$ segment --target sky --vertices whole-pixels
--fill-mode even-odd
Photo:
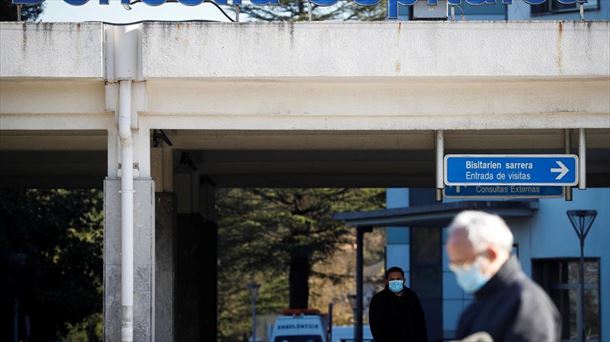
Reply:
[[[212,4],[208,3],[203,3],[197,6],[187,6],[176,3],[166,3],[160,6],[150,6],[143,3],[138,3],[131,6],[132,10],[127,10],[120,4],[120,0],[110,0],[110,5],[100,5],[98,0],[90,0],[85,5],[79,6],[70,5],[61,0],[45,0],[45,8],[39,20],[43,22],[69,22],[102,21],[116,23],[123,23],[144,20],[189,20],[193,19],[204,20],[228,21],[226,17]],[[225,10],[229,16],[234,17],[234,14],[225,8]]]

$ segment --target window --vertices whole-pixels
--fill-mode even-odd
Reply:
[[[535,281],[543,287],[552,299],[562,315],[562,341],[578,341],[578,323],[577,318],[580,301],[579,290],[579,258],[565,258],[563,259],[532,259],[532,274]],[[584,270],[585,288],[585,328],[587,341],[601,341],[600,306],[600,263],[599,258],[585,258]]]
[[[556,0],[548,0],[541,4],[531,6],[531,12],[532,16],[538,16],[559,13],[571,12],[575,12],[579,11],[579,3],[569,4],[563,4]],[[584,10],[599,10],[599,0],[588,0],[588,2],[584,4]]]

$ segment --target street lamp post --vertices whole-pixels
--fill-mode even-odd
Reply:
[[[597,215],[597,210],[568,210],[567,214],[574,230],[579,238],[580,244],[579,282],[580,283],[579,294],[580,299],[578,317],[578,324],[579,340],[582,342],[586,341],[585,324],[585,309],[584,300],[585,302],[584,290],[585,286],[584,281],[584,245],[586,237]]]
[[[247,286],[250,292],[251,301],[252,305],[252,342],[256,342],[257,341],[256,334],[256,303],[258,296],[259,289],[261,285],[253,282],[254,283],[249,283]]]

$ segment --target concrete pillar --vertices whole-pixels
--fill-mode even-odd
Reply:
[[[175,244],[176,218],[175,197],[173,193],[169,192],[156,193],[156,222],[155,226],[156,248],[155,263],[156,267],[155,280],[155,335],[156,341],[170,342],[174,342],[175,325],[174,304],[175,292],[175,271],[176,251]]]
[[[154,182],[149,178],[134,179],[134,325],[134,341],[141,342],[148,342],[155,341],[154,330],[155,323],[154,314],[155,309],[154,304],[155,242],[155,217]],[[121,241],[120,178],[107,178],[104,182],[104,324],[105,341],[121,341]]]
[[[173,173],[172,150],[166,146],[151,149],[151,173],[155,182],[156,199],[155,222],[155,234],[156,239],[155,248],[155,264],[156,268],[155,277],[155,341],[170,342],[175,341],[176,327],[175,321],[176,261],[176,234],[177,218],[176,197],[173,191]]]

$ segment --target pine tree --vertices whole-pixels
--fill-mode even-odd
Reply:
[[[358,189],[322,188],[320,189],[233,189],[221,194],[218,206],[220,228],[219,247],[221,264],[219,269],[230,274],[244,270],[259,270],[278,275],[288,276],[289,308],[307,308],[309,299],[309,279],[314,265],[334,254],[339,246],[353,240],[353,229],[331,218],[336,212],[380,208],[383,204],[383,190],[375,189]]]

